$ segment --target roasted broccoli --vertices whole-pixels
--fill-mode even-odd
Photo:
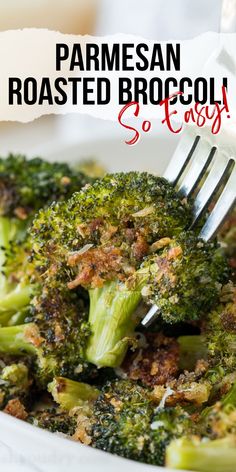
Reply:
[[[76,191],[85,185],[90,180],[81,172],[75,171],[65,163],[50,163],[40,158],[28,159],[24,156],[11,154],[6,158],[0,158],[0,207],[2,216],[11,217],[16,217],[23,221],[34,215],[36,211],[54,201],[63,200],[69,197]]]
[[[145,260],[140,270],[136,273],[138,277],[148,271],[148,278],[142,291],[143,296],[148,302],[156,303],[160,311],[165,322],[173,323],[186,320],[197,320],[201,314],[205,313],[216,303],[219,298],[220,288],[220,282],[228,280],[228,269],[220,250],[214,243],[208,243],[197,239],[193,233],[185,231],[176,238],[174,238],[160,251],[150,259]]]
[[[232,374],[236,370],[236,288],[231,282],[221,288],[220,297],[220,303],[209,312],[201,324],[201,334],[192,336],[182,336],[178,338],[181,353],[180,358],[180,368],[189,370],[194,369],[197,361],[204,358],[208,363],[208,367],[206,376],[214,385],[228,374]]]
[[[131,172],[109,175],[76,193],[69,201],[55,204],[45,210],[40,211],[32,227],[33,260],[46,287],[54,284],[56,279],[67,286],[69,291],[76,292],[80,286],[89,291],[90,303],[89,321],[92,333],[89,338],[86,353],[87,360],[95,365],[115,367],[120,365],[124,357],[128,345],[134,341],[134,330],[139,320],[136,310],[142,298],[149,303],[157,303],[160,310],[160,316],[168,322],[173,323],[186,318],[195,319],[208,309],[217,300],[220,282],[227,278],[225,262],[215,245],[198,240],[192,233],[182,233],[189,225],[191,218],[191,209],[185,199],[181,199],[170,184],[162,178],[144,173]]]
[[[70,291],[60,280],[56,280],[48,286],[42,285],[36,274],[34,277],[34,296],[30,301],[28,308],[28,313],[24,324],[13,326],[8,326],[0,328],[0,352],[4,354],[9,354],[21,356],[27,354],[34,358],[33,367],[34,376],[37,384],[40,388],[45,388],[55,375],[65,375],[71,378],[82,379],[85,374],[93,375],[96,369],[92,366],[90,367],[85,359],[84,351],[85,351],[87,340],[90,334],[90,328],[87,320],[88,316],[86,302],[80,290],[76,291]]]
[[[220,247],[216,242],[206,243],[189,229],[192,218],[192,202],[177,194],[172,185],[162,178],[145,173],[132,172],[107,175],[84,186],[88,179],[64,164],[48,164],[39,159],[27,161],[22,156],[10,156],[0,162],[0,352],[3,356],[0,362],[0,409],[50,431],[63,433],[78,441],[96,448],[145,463],[205,471],[217,470],[234,471],[236,436],[236,366],[235,361],[236,339],[235,289],[229,281],[229,271]],[[158,319],[151,333],[137,324],[152,303],[158,306]]]
[[[166,408],[162,405],[158,406],[153,402],[151,391],[138,385],[132,381],[119,379],[112,382],[107,382],[100,392],[93,386],[86,386],[79,383],[72,385],[68,379],[55,379],[49,388],[54,398],[63,410],[71,409],[68,414],[77,418],[77,426],[73,437],[92,446],[127,458],[158,465],[163,465],[166,447],[172,438],[180,437],[185,432],[191,430],[191,421],[189,415],[180,408]],[[61,385],[63,390],[62,395],[60,391]]]
[[[180,408],[162,408],[162,406],[156,407],[152,400],[150,392],[134,383],[124,380],[117,380],[118,381],[106,385],[94,405],[93,414],[91,421],[92,424],[90,433],[91,437],[91,443],[94,447],[120,455],[127,458],[132,459],[151,464],[163,465],[166,447],[172,438],[179,437],[190,428],[190,420],[189,415]]]
[[[184,404],[189,403],[201,405],[212,404],[217,400],[221,399],[222,395],[229,391],[236,378],[236,373],[235,354],[236,350],[235,297],[235,288],[231,283],[222,287],[220,296],[221,302],[214,310],[210,311],[198,325],[201,330],[201,334],[181,336],[177,338],[179,346],[179,376],[176,375],[174,379],[168,378],[163,384],[154,386],[154,393],[157,400],[163,396],[167,388],[172,388],[172,394],[167,400],[167,405]]]
[[[30,369],[30,362],[26,359],[22,358],[20,361],[13,358],[6,357],[0,361],[0,409],[5,411],[5,412],[24,420],[27,416],[26,408],[30,407],[31,403],[32,394],[34,390],[32,377]]]
[[[46,429],[54,433],[59,432],[71,436],[75,433],[77,423],[75,417],[69,415],[65,412],[61,411],[56,408],[52,407],[53,408],[45,408],[41,410],[34,411],[29,414],[27,418],[27,422],[43,429]]]
[[[167,399],[166,404],[171,406],[177,404],[184,405],[189,404],[201,406],[208,405],[209,409],[218,400],[222,401],[222,396],[229,392],[236,379],[235,348],[236,344],[235,317],[235,288],[231,283],[222,287],[221,294],[221,302],[216,309],[212,310],[198,325],[201,329],[202,333],[199,335],[192,335],[182,336],[178,338],[179,350],[179,375],[174,378],[168,378],[163,384],[154,386],[154,394],[157,401],[160,400],[168,388],[172,388],[172,394]]]
[[[27,262],[31,250],[27,230],[36,212],[41,208],[55,200],[62,200],[71,196],[75,190],[78,190],[90,180],[81,173],[70,169],[68,165],[63,163],[50,163],[38,158],[27,160],[24,156],[16,155],[10,155],[5,159],[0,158],[0,325],[6,325],[9,321],[13,324],[23,320],[27,313],[25,309],[30,299],[31,289],[29,282],[31,274],[31,265]]]
[[[179,469],[195,470],[200,472],[223,471],[232,472],[235,470],[236,454],[236,382],[227,394],[222,397],[221,401],[210,407],[206,407],[202,412],[197,423],[195,425],[194,436],[184,437],[175,440],[167,447],[166,456],[166,465],[172,468]]]
[[[51,287],[49,292],[40,289],[42,298],[31,301],[31,317],[32,321],[21,325],[5,327],[0,328],[0,352],[5,354],[22,355],[26,353],[34,357],[33,369],[37,384],[41,387],[45,387],[50,380],[56,375],[66,375],[71,378],[77,378],[82,379],[85,372],[93,375],[94,367],[90,368],[84,358],[84,351],[90,331],[87,321],[87,315],[85,310],[79,293],[67,291],[64,293]],[[37,302],[37,308],[32,304]]]
[[[218,307],[217,307],[209,313],[203,326],[203,335],[206,342],[210,360],[213,365],[219,365],[224,370],[225,374],[236,370],[236,286],[230,283],[223,287],[221,291],[220,303]]]
[[[230,434],[236,434],[236,382],[235,380],[229,391],[221,397],[219,401],[214,404],[210,406],[205,407],[201,412],[197,426],[198,432],[203,437],[207,436],[211,439],[218,439],[226,436]]]
[[[220,462],[220,466],[216,470],[227,470],[233,472],[234,456],[233,449],[236,439],[236,381],[228,393],[223,396],[220,402],[203,410],[195,409],[192,416],[179,406],[169,407],[164,405],[167,395],[161,401],[158,406],[153,391],[142,387],[131,381],[118,379],[112,382],[107,382],[99,393],[95,387],[71,381],[69,379],[57,378],[49,385],[49,389],[64,414],[68,413],[68,418],[76,418],[76,426],[71,433],[73,438],[97,448],[120,455],[127,458],[157,465],[167,465],[174,468],[183,468],[203,471],[214,470],[217,458]],[[229,448],[229,459],[224,458],[225,447]],[[220,447],[222,456],[219,455],[215,447]]]

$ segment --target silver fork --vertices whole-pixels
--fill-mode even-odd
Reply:
[[[182,196],[189,197],[194,193],[193,214],[193,220],[190,228],[193,229],[201,216],[207,211],[210,203],[215,200],[215,204],[199,234],[199,238],[208,241],[214,238],[235,203],[236,195],[236,168],[235,164],[236,152],[236,136],[225,131],[218,136],[214,136],[205,128],[198,132],[195,127],[186,127],[172,158],[163,176],[175,186]],[[142,324],[147,327],[155,320],[159,313],[159,309],[157,305],[153,305],[142,321]]]

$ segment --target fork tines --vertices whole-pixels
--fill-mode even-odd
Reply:
[[[199,235],[203,239],[208,240],[214,237],[219,227],[223,222],[234,204],[236,192],[236,171],[235,167],[236,147],[236,135],[234,146],[229,145],[223,142],[222,138],[218,139],[206,132],[198,134],[191,128],[184,131],[176,150],[165,172],[164,177],[171,182],[175,184],[180,193],[186,196],[194,195],[193,214],[193,221],[191,227],[194,227],[199,218],[210,206],[208,205],[216,203]],[[233,148],[235,145],[235,152]]]
[[[214,237],[235,203],[236,193],[236,169],[235,165],[236,153],[236,136],[223,131],[219,137],[213,136],[206,128],[197,134],[195,128],[186,127],[170,163],[165,171],[164,176],[167,180],[175,185],[180,194],[186,197],[193,196],[193,219],[191,228],[194,227],[202,214],[211,208],[210,212],[203,227],[199,233],[199,237],[207,241]],[[149,326],[159,314],[159,306],[153,305],[142,321],[142,325]]]

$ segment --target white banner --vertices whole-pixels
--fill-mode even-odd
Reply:
[[[228,109],[222,110],[222,120],[236,122],[236,34],[226,34],[208,33],[186,41],[171,41],[159,43],[135,36],[125,35],[117,35],[102,37],[67,35],[57,32],[41,29],[26,29],[0,32],[0,120],[27,122],[46,114],[84,113],[107,120],[116,120],[126,101],[139,102],[139,111],[134,105],[125,111],[126,117],[133,116],[135,112],[145,120],[152,118],[165,119],[165,104],[158,103],[163,98],[182,90],[183,94],[177,96],[177,103],[170,105],[171,118],[180,122],[187,117],[191,123],[194,113],[199,125],[203,124],[198,112],[203,106],[202,115],[205,115],[205,104],[220,101],[218,109],[223,108],[222,99],[222,84],[227,85]],[[195,101],[199,102],[198,111],[192,110]],[[144,126],[148,127],[148,121]]]

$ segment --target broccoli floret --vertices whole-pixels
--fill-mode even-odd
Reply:
[[[85,185],[90,179],[81,172],[76,171],[69,167],[66,163],[48,162],[40,158],[36,158],[28,160],[25,156],[11,154],[6,158],[0,158],[0,214],[3,216],[17,217],[21,220],[25,220],[30,216],[35,214],[36,211],[54,201],[62,200],[69,197],[76,191]]]
[[[71,196],[75,190],[79,190],[84,185],[91,180],[83,174],[72,169],[65,163],[50,163],[38,158],[27,160],[24,156],[16,155],[10,155],[5,159],[0,158],[0,325],[6,325],[18,322],[19,318],[23,321],[26,314],[25,307],[29,303],[31,292],[29,281],[31,273],[31,267],[28,263],[28,257],[31,251],[27,230],[36,212],[41,208],[55,200],[62,200]],[[11,321],[14,314],[19,315]]]
[[[220,287],[220,283],[228,279],[228,268],[220,250],[215,243],[207,243],[201,240],[198,240],[194,234],[190,232],[183,232],[177,238],[173,238],[167,246],[153,257],[144,262],[141,269],[137,274],[149,271],[149,279],[142,292],[149,303],[155,303],[159,308],[165,322],[173,323],[186,320],[194,320],[198,319],[200,315],[207,312],[219,300]]]
[[[108,383],[103,389],[102,393],[98,398],[94,405],[91,430],[92,445],[100,449],[120,455],[127,458],[132,459],[151,464],[163,465],[164,461],[165,451],[167,445],[173,437],[179,437],[190,428],[189,416],[180,407],[172,408],[156,408],[153,402],[149,391],[130,381],[123,380],[119,380],[112,383]]]
[[[225,437],[232,434],[236,434],[236,382],[234,382],[228,393],[222,396],[220,400],[213,405],[204,408],[200,415],[198,423],[196,427],[201,436],[204,437],[206,436],[211,439],[217,439]]]
[[[191,437],[184,437],[171,442],[166,451],[166,465],[172,468],[179,469],[195,470],[200,472],[223,471],[233,472],[235,468],[236,455],[235,451],[236,441],[236,381],[228,393],[221,398],[221,400],[211,407],[206,407],[201,413],[197,422],[194,426],[193,432],[196,433]]]
[[[54,433],[59,432],[71,436],[75,433],[77,423],[75,417],[69,415],[65,412],[59,410],[55,408],[48,408],[50,409],[39,410],[35,412],[34,411],[30,413],[27,419],[27,422],[43,429],[46,429]]]
[[[173,391],[172,395],[167,399],[167,404],[185,403],[188,402],[208,405],[205,412],[218,400],[222,401],[222,396],[229,392],[236,379],[236,367],[235,360],[236,338],[235,323],[236,319],[235,314],[235,288],[231,283],[221,288],[221,302],[218,307],[209,313],[201,323],[201,335],[196,335],[182,336],[178,338],[180,353],[179,367],[181,372],[178,378],[168,381],[165,386],[155,386],[154,391],[155,397],[160,399],[165,392],[167,387],[170,387]]]
[[[226,264],[214,244],[201,242],[191,233],[180,234],[189,226],[191,218],[191,209],[185,199],[181,199],[170,184],[164,179],[145,173],[131,172],[109,175],[76,193],[69,201],[53,205],[49,208],[40,212],[34,222],[32,230],[34,255],[33,259],[45,286],[50,286],[57,277],[73,292],[81,286],[89,291],[90,303],[89,321],[92,333],[89,338],[86,353],[87,360],[98,366],[116,367],[121,364],[129,344],[133,342],[135,328],[139,320],[136,309],[143,297],[148,303],[157,303],[164,320],[172,323],[188,318],[195,319],[208,309],[217,299],[219,284],[226,276]]]
[[[157,407],[152,398],[151,391],[128,380],[118,380],[106,383],[99,394],[98,390],[92,386],[87,386],[87,390],[84,385],[76,382],[71,385],[69,379],[55,379],[49,389],[62,409],[67,410],[71,407],[70,415],[75,415],[77,419],[77,427],[73,437],[92,446],[127,458],[158,465],[163,465],[166,447],[172,438],[179,437],[188,431],[191,425],[189,414],[179,407],[171,408]],[[66,398],[60,391],[60,384],[67,390]]]
[[[48,294],[43,290],[41,298],[37,300],[37,308],[32,304],[31,322],[20,325],[5,327],[0,328],[0,352],[6,354],[22,355],[27,354],[34,357],[34,374],[38,385],[44,388],[52,379],[55,375],[65,375],[71,378],[81,379],[85,376],[94,374],[95,368],[84,361],[84,350],[90,331],[87,321],[87,316],[82,304],[79,293],[73,293],[69,292],[69,297],[59,291],[51,289]]]
[[[235,354],[236,350],[236,287],[232,284],[228,284],[222,288],[221,295],[221,302],[218,307],[210,312],[207,317],[203,330],[203,334],[207,347],[211,364],[214,366],[219,364],[225,373],[236,370],[236,358]]]
[[[30,388],[32,385],[32,380],[29,373],[29,366],[25,362],[21,361],[14,361],[13,359],[11,363],[8,359],[8,364],[6,365],[2,360],[1,363],[2,365],[0,375],[0,409],[4,409],[10,401],[18,399],[20,401],[24,404],[29,403],[29,398]]]
[[[220,381],[228,374],[233,373],[236,369],[236,358],[235,354],[236,350],[236,287],[231,283],[222,287],[220,294],[220,301],[219,305],[208,313],[202,323],[200,335],[190,336],[182,336],[178,338],[181,353],[180,360],[180,367],[183,369],[193,369],[197,360],[204,359],[208,362],[209,367],[205,376],[210,380],[213,385]]]
[[[9,326],[0,328],[0,352],[6,354],[12,354],[20,356],[26,353],[30,356],[34,356],[34,374],[37,385],[42,389],[57,375],[67,376],[71,378],[82,379],[85,377],[94,375],[96,370],[94,366],[89,366],[85,358],[84,352],[86,347],[87,340],[90,334],[90,328],[87,320],[88,316],[86,305],[86,301],[81,293],[81,290],[74,291],[70,291],[65,284],[61,282],[60,277],[47,286],[41,283],[40,278],[36,272],[32,277],[34,281],[31,286],[34,290],[34,295],[27,308],[28,312],[23,324],[14,326]]]
[[[93,414],[93,405],[100,393],[98,389],[95,386],[79,382],[76,382],[70,379],[61,377],[56,377],[48,386],[48,391],[52,394],[54,401],[59,404],[60,411],[66,416],[73,419],[73,425],[76,425],[69,434],[77,441],[83,442],[85,444],[90,444],[91,440],[89,433],[91,428],[90,419]]]

